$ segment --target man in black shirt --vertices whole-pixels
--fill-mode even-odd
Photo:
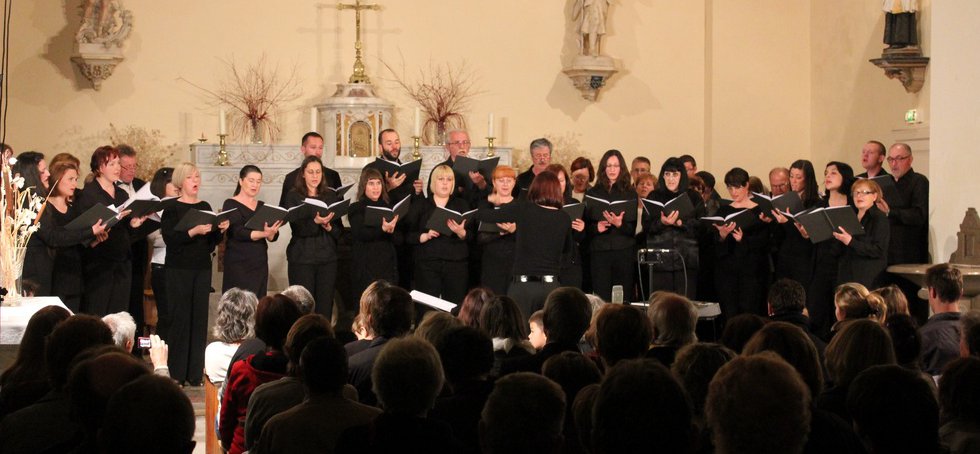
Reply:
[[[417,179],[411,182],[406,181],[407,175],[396,171],[394,175],[389,174],[381,169],[374,160],[364,168],[373,168],[379,171],[386,179],[388,195],[392,203],[396,203],[412,193],[417,194],[422,194],[423,183],[421,179]],[[399,134],[393,129],[385,129],[379,133],[378,142],[381,147],[382,152],[379,159],[400,164],[403,162],[400,159],[401,146]]]
[[[467,175],[462,174],[454,168],[454,172],[456,189],[454,195],[463,199],[473,208],[479,200],[489,194],[492,188],[484,176],[478,172],[471,172]],[[466,131],[460,130],[453,130],[448,133],[448,139],[445,147],[448,153],[448,158],[435,166],[444,165],[452,167],[458,155],[468,156],[471,145],[470,137]],[[429,180],[431,182],[431,170]]]
[[[518,175],[516,183],[517,192],[513,195],[518,196],[527,192],[535,176],[546,169],[551,163],[553,145],[547,138],[539,138],[532,141],[529,146],[529,151],[533,162],[532,166],[525,171]]]
[[[324,141],[321,135],[316,132],[308,132],[303,136],[301,144],[301,151],[304,158],[311,156],[315,156],[322,159]],[[286,175],[283,181],[282,190],[279,202],[279,206],[284,206],[288,192],[295,186],[297,177],[300,173],[302,169],[298,168]],[[342,183],[339,173],[334,170],[327,168],[324,164],[323,169],[323,177],[327,187],[336,188],[340,187]]]
[[[882,166],[885,160],[886,150],[885,146],[880,142],[872,140],[864,145],[861,150],[861,163],[866,172],[856,176],[860,178],[873,178],[882,175],[887,175]]]

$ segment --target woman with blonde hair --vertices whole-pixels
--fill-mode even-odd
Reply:
[[[887,317],[887,308],[881,297],[868,291],[866,287],[858,283],[845,283],[837,287],[834,295],[835,313],[837,321],[832,331],[836,332],[841,329],[842,325],[850,321],[870,318],[882,325]]]
[[[844,245],[843,255],[838,262],[837,282],[858,282],[872,289],[882,285],[885,275],[890,237],[890,229],[888,217],[876,207],[876,202],[883,199],[882,189],[875,181],[867,179],[859,179],[851,186],[851,192],[858,218],[864,230],[863,234],[854,236],[842,228],[840,232],[834,232],[834,237]]]

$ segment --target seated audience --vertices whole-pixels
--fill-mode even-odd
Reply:
[[[755,314],[740,314],[726,321],[719,342],[723,345],[729,348],[737,353],[741,353],[744,346],[752,336],[766,324],[767,320]]]
[[[918,374],[894,364],[871,367],[859,374],[853,382],[847,397],[847,411],[852,415],[854,429],[864,442],[869,453],[930,454],[944,452],[940,447],[938,432],[939,426],[939,407],[935,396],[927,381]]]
[[[64,452],[98,452],[98,434],[101,429],[107,404],[116,390],[140,377],[151,374],[146,364],[131,355],[128,350],[123,351],[117,346],[104,346],[88,350],[79,355],[88,357],[77,362],[69,378],[68,391],[70,399],[72,419],[83,429],[81,438],[61,447]]]
[[[337,444],[336,452],[351,453],[379,453],[408,452],[443,453],[458,452],[459,447],[454,439],[450,426],[443,422],[427,417],[444,383],[444,374],[438,354],[432,345],[419,338],[409,336],[387,341],[377,355],[370,375],[374,393],[383,412],[368,424],[355,426],[344,431]]]
[[[527,339],[531,346],[537,351],[544,347],[547,342],[547,338],[544,333],[543,324],[543,310],[538,310],[531,315],[528,322],[529,333]]]
[[[369,405],[377,405],[377,399],[373,391],[374,387],[372,383],[375,362],[384,345],[391,340],[408,334],[411,328],[415,311],[413,299],[408,292],[398,287],[388,286],[377,290],[375,297],[370,299],[368,308],[362,308],[362,313],[365,313],[370,331],[374,337],[363,350],[355,354],[350,354],[348,362],[349,366],[349,383],[357,389],[360,402]]]
[[[566,404],[564,394],[559,386],[550,380],[537,374],[523,372],[511,374],[498,380],[484,407],[479,425],[480,444],[484,454],[553,453],[558,452],[563,442],[562,429]]]
[[[897,285],[892,284],[887,286],[876,289],[872,293],[877,295],[883,300],[889,315],[898,313],[909,314],[908,302],[904,294]]]
[[[212,332],[216,340],[208,345],[205,350],[205,373],[210,381],[216,384],[224,382],[231,359],[243,341],[254,337],[255,312],[258,302],[256,295],[250,291],[233,288],[225,292],[218,301],[217,315]]]
[[[524,318],[516,302],[508,296],[497,296],[486,303],[480,313],[480,328],[491,337],[494,355],[494,364],[490,375],[496,377],[500,375],[502,361],[533,355],[536,351],[524,327]]]
[[[846,399],[851,382],[863,371],[873,366],[885,364],[896,364],[895,355],[890,338],[886,330],[873,320],[864,319],[853,321],[846,325],[836,334],[827,347],[825,363],[831,382],[830,386],[816,399],[818,408],[835,413],[847,422],[851,422],[851,415],[847,412]]]
[[[245,359],[234,364],[228,376],[220,410],[219,431],[222,447],[231,454],[239,454],[245,451],[245,427],[242,423],[245,419],[250,396],[259,385],[282,378],[287,372],[287,359],[282,350],[287,334],[294,323],[301,316],[298,305],[287,297],[280,294],[263,297],[258,303],[255,319],[255,334],[266,344],[266,352],[254,354]]]
[[[641,358],[649,349],[653,333],[650,319],[640,310],[635,307],[626,305],[605,305],[599,312],[596,318],[596,348],[605,370],[610,368],[621,360]],[[568,400],[574,400],[574,394]]]
[[[651,359],[622,360],[609,370],[596,396],[593,409],[592,447],[595,454],[607,453],[690,452],[695,440],[695,433],[692,423],[691,404],[682,386],[666,367]]]
[[[127,312],[123,311],[117,313],[109,314],[101,318],[103,321],[108,326],[113,334],[113,338],[115,345],[128,352],[132,352],[135,342],[136,324],[134,318]]]
[[[880,297],[869,292],[864,285],[856,283],[846,283],[838,286],[834,292],[835,315],[837,321],[831,329],[833,335],[840,331],[845,325],[855,320],[871,319],[882,325],[887,316],[887,308]]]
[[[574,402],[580,391],[588,386],[594,385],[598,386],[602,379],[602,374],[594,361],[582,354],[568,351],[547,359],[542,367],[542,375],[560,385],[566,397],[565,419],[563,431],[565,439],[562,449],[562,453],[583,453],[588,452],[585,445],[583,445],[574,420]]]
[[[915,320],[908,314],[897,313],[888,316],[884,326],[888,330],[895,354],[897,364],[908,369],[920,374],[930,382],[935,389],[935,384],[931,376],[923,371],[921,365],[922,338],[917,328]]]
[[[543,311],[543,322],[547,343],[542,350],[531,356],[520,358],[504,360],[501,366],[502,375],[507,373],[523,371],[539,373],[544,362],[551,357],[565,351],[580,352],[578,344],[589,325],[592,315],[589,302],[585,294],[580,290],[572,287],[560,287],[550,292],[546,299]]]
[[[193,452],[195,444],[193,440],[195,426],[194,411],[190,401],[173,380],[148,374],[125,385],[113,394],[106,407],[103,428],[99,436],[99,444],[105,454],[141,453],[148,454],[189,454]]]
[[[721,367],[736,357],[735,352],[721,344],[711,343],[695,343],[683,347],[677,354],[671,370],[686,390],[692,403],[692,423],[697,433],[699,448],[697,452],[706,453],[714,452],[711,440],[711,432],[707,429],[704,413],[704,408],[710,382]]]
[[[472,326],[457,326],[449,329],[435,346],[440,356],[446,379],[446,383],[430,414],[431,417],[449,423],[455,436],[461,445],[462,452],[479,453],[477,427],[483,407],[493,387],[493,383],[488,378],[494,359],[492,342],[487,334]]]
[[[272,417],[264,426],[258,443],[251,452],[261,453],[334,453],[337,441],[342,433],[348,428],[368,423],[380,414],[380,410],[359,403],[345,396],[343,391],[347,386],[347,356],[344,347],[337,340],[322,336],[310,341],[302,352],[300,363],[302,380],[308,391],[308,398],[301,403]]]
[[[351,356],[362,351],[370,346],[375,337],[368,322],[368,316],[369,308],[375,305],[380,291],[385,288],[393,286],[389,282],[382,279],[378,279],[369,284],[360,296],[358,313],[356,318],[360,319],[360,322],[363,327],[363,337],[345,344],[345,349],[349,358]]]
[[[950,449],[951,454],[963,454],[980,452],[980,389],[977,385],[980,381],[980,358],[969,357],[955,360],[948,364],[939,382],[939,391],[940,421],[939,435],[944,445]]]
[[[948,264],[938,264],[929,268],[926,273],[926,284],[929,294],[929,305],[933,314],[920,329],[923,341],[923,360],[924,370],[933,376],[940,375],[944,366],[949,362],[959,356],[959,345],[960,337],[959,326],[960,312],[958,301],[963,295],[963,283],[962,272]]]
[[[45,359],[45,342],[49,334],[61,323],[71,316],[69,311],[59,306],[46,306],[32,315],[25,329],[14,360],[0,376],[0,420],[8,414],[32,404],[51,390]]]
[[[425,340],[434,346],[438,345],[447,332],[452,328],[462,326],[462,322],[451,314],[447,312],[435,311],[428,311],[423,314],[421,322],[415,327],[414,336]]]
[[[495,297],[493,291],[486,287],[480,286],[470,290],[464,298],[459,310],[457,317],[463,324],[468,326],[479,327],[480,315],[485,304]]]
[[[705,410],[708,424],[713,432],[713,439],[717,454],[735,454],[802,453],[808,435],[811,419],[811,397],[809,389],[795,369],[773,352],[764,352],[756,355],[738,357],[720,368],[710,385]]]
[[[315,300],[312,294],[303,285],[291,285],[280,293],[294,300],[299,306],[301,312],[303,315],[314,313],[315,307]]]
[[[665,366],[669,368],[673,362],[677,351],[685,345],[698,342],[695,332],[698,318],[697,310],[693,303],[685,297],[676,293],[657,291],[651,296],[648,315],[652,323],[653,331],[653,345],[647,353],[647,357],[657,359]]]
[[[802,329],[814,344],[822,361],[825,349],[827,344],[810,330],[810,319],[803,313],[806,302],[806,293],[804,288],[798,281],[783,278],[778,280],[771,285],[767,296],[769,320],[790,323]]]
[[[980,310],[974,309],[961,314],[960,323],[960,357],[975,356],[980,356],[980,328],[975,328],[980,325]]]

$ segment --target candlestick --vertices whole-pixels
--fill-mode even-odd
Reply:
[[[494,135],[494,115],[493,113],[489,113],[488,118],[488,137],[493,137]]]
[[[316,107],[312,107],[310,111],[310,131],[316,132],[318,124],[318,112]]]
[[[219,111],[219,135],[227,135],[226,114],[225,110],[222,107]]]
[[[219,134],[219,149],[215,165],[220,166],[229,166],[230,164],[229,157],[226,148],[226,140],[227,134]]]
[[[413,151],[412,155],[414,160],[417,160],[421,158],[420,147],[420,137],[416,131],[416,135],[412,136],[413,142]]]
[[[489,158],[495,156],[494,145],[494,143],[495,137],[490,136],[485,138],[488,140],[488,151],[486,156]]]
[[[414,123],[413,136],[421,136],[420,132],[420,110],[417,106],[414,111]]]

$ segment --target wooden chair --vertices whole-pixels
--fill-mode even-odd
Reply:
[[[206,446],[206,454],[222,454],[224,451],[221,446],[215,430],[214,423],[218,410],[218,394],[219,388],[205,373],[204,377],[205,405],[205,414],[204,421]]]

